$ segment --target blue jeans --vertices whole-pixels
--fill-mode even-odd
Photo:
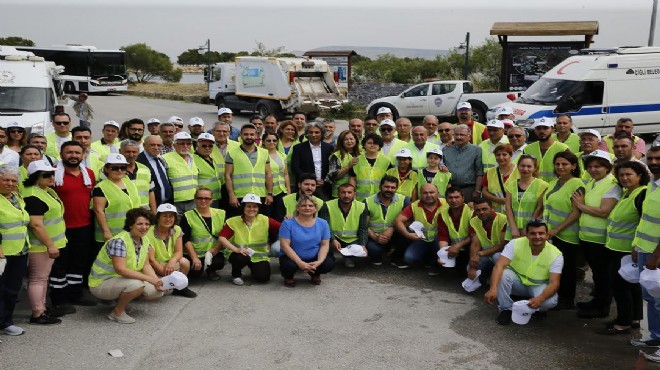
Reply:
[[[497,297],[500,311],[512,309],[513,301],[511,298],[511,294],[530,298],[539,296],[547,286],[547,284],[532,286],[527,286],[523,284],[519,276],[512,269],[505,269],[498,286]],[[555,293],[552,297],[543,302],[538,311],[546,311],[556,306],[558,302],[558,295]]]
[[[437,241],[429,242],[418,240],[412,242],[405,251],[404,256],[404,261],[409,265],[417,265],[430,263],[431,265],[435,265],[437,258],[435,258],[435,254],[438,249],[437,245]]]
[[[480,282],[485,285],[490,277],[495,264],[501,253],[497,252],[491,256],[481,257],[476,270],[481,270],[481,274],[479,278]]]
[[[646,289],[642,285],[642,295],[647,304],[648,328],[652,339],[660,339],[660,298],[657,298],[650,295]],[[647,261],[651,257],[650,253],[639,251],[638,254],[638,266],[641,273]]]

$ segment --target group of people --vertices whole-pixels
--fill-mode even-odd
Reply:
[[[531,128],[537,141],[528,143],[527,130],[514,126],[514,115],[504,107],[487,125],[472,120],[470,103],[458,104],[458,123],[439,122],[435,116],[426,116],[420,126],[413,126],[408,118],[395,118],[386,106],[378,110],[376,117],[349,120],[349,128],[335,136],[335,121],[308,122],[304,113],[295,113],[290,121],[255,115],[238,130],[232,127],[232,111],[221,107],[217,120],[207,132],[202,118],[183,119],[173,115],[167,121],[132,119],[121,124],[109,120],[102,125],[102,137],[95,141],[87,124],[71,128],[71,118],[63,112],[53,115],[51,134],[29,134],[15,122],[0,129],[0,204],[0,290],[0,331],[13,336],[25,331],[13,323],[13,310],[23,277],[28,276],[28,295],[32,309],[31,324],[56,324],[77,305],[95,305],[98,299],[116,303],[108,318],[124,324],[136,321],[125,313],[127,304],[137,298],[156,299],[167,293],[192,298],[197,295],[189,288],[169,289],[161,279],[177,270],[191,278],[220,279],[219,271],[229,262],[233,284],[244,285],[243,269],[248,266],[253,281],[264,283],[271,279],[270,257],[277,257],[285,286],[294,288],[298,269],[308,274],[312,284],[321,284],[321,275],[333,269],[337,254],[348,269],[366,261],[378,266],[386,261],[398,268],[427,265],[431,276],[440,275],[449,257],[469,279],[490,285],[484,299],[499,304],[498,324],[511,322],[512,296],[529,296],[529,306],[542,316],[550,309],[574,309],[577,275],[582,255],[594,274],[593,300],[576,303],[579,318],[608,318],[613,297],[617,306],[617,318],[605,326],[604,334],[623,334],[640,327],[642,297],[653,304],[656,299],[638,285],[623,280],[618,273],[621,257],[631,253],[640,265],[655,270],[660,258],[654,254],[660,235],[653,227],[660,207],[654,207],[660,173],[660,146],[644,153],[644,141],[633,134],[632,120],[620,118],[613,134],[603,137],[594,129],[574,133],[570,115],[537,119]],[[650,340],[632,341],[636,345],[660,345],[660,328],[653,327]],[[660,310],[649,305],[649,325],[660,326]],[[46,308],[47,291],[53,304]]]

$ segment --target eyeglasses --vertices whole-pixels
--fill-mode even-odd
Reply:
[[[459,137],[465,136],[469,136],[468,134],[460,133],[455,133],[454,136]]]
[[[123,171],[127,171],[127,166],[109,166],[108,169],[115,172]]]
[[[450,128],[448,129],[438,129],[438,132],[450,132],[453,130]]]
[[[189,141],[186,141],[182,142],[175,142],[176,145],[189,146],[193,145],[191,144],[193,143]]]
[[[142,128],[130,128],[127,130],[131,131],[136,132],[142,132],[145,130]]]
[[[213,144],[198,144],[199,149],[200,148],[204,148],[206,149],[210,148],[213,148]]]
[[[210,201],[213,199],[210,197],[195,197],[196,200],[203,201]]]
[[[511,134],[506,136],[509,138],[521,138],[525,135],[519,134]]]
[[[15,133],[24,133],[24,129],[20,128],[13,128],[8,131],[10,134]]]
[[[71,122],[67,121],[53,121],[53,124],[56,125],[61,125],[59,126],[67,125]]]
[[[175,124],[173,125],[179,128],[183,128],[183,124]]]
[[[275,143],[279,140],[276,139],[268,139],[264,140],[264,142]]]
[[[38,176],[41,178],[50,178],[54,176],[56,174],[53,172],[45,172],[47,173],[42,173]]]
[[[389,127],[390,128],[381,127],[379,130],[382,132],[392,132],[393,130],[393,128]]]

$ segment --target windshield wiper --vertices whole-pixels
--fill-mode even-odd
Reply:
[[[0,107],[0,112],[21,112],[26,111],[24,112],[30,111],[25,109],[20,108],[8,107]]]

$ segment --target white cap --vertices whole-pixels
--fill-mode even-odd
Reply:
[[[192,139],[191,135],[187,132],[182,131],[174,135],[174,142],[175,142],[179,140],[192,140]]]
[[[594,150],[594,151],[582,157],[583,161],[585,161],[591,157],[595,157],[603,159],[609,162],[610,163],[612,163],[612,159],[609,153],[601,150]]]
[[[513,303],[512,308],[512,321],[517,324],[522,325],[527,324],[530,320],[533,313],[537,311],[537,309],[534,309],[528,306],[529,300],[521,300]]]
[[[481,285],[479,278],[481,274],[481,270],[477,270],[475,278],[473,279],[466,278],[461,284],[465,291],[469,293],[476,291]]]
[[[188,280],[187,276],[179,271],[174,271],[169,275],[162,278],[163,283],[162,290],[168,290],[175,289],[180,290],[186,288],[188,285]]]
[[[357,244],[352,244],[340,249],[340,253],[344,256],[365,257],[367,256],[367,254],[361,246]]]
[[[197,138],[197,140],[198,142],[202,140],[206,140],[210,141],[215,142],[215,138],[211,134],[207,133],[201,133]]]
[[[457,106],[456,110],[467,109],[472,109],[471,104],[468,102],[460,102]]]
[[[223,107],[218,110],[218,114],[216,115],[220,116],[224,114],[233,114],[232,110],[228,108]]]
[[[501,120],[505,127],[511,127],[515,126],[515,124],[513,120],[509,119],[508,119]]]
[[[398,158],[413,158],[410,150],[406,148],[403,148],[396,153],[395,157]]]
[[[191,117],[188,124],[191,126],[204,126],[204,121],[199,117]]]
[[[391,126],[392,127],[396,127],[396,126],[395,122],[390,119],[385,119],[381,121],[380,124],[381,127],[385,125]]]
[[[437,148],[431,148],[426,151],[426,156],[428,156],[430,154],[435,154],[441,157],[443,157],[443,152],[441,149]]]
[[[177,210],[175,206],[171,204],[167,203],[163,203],[157,207],[157,213],[170,212],[178,213],[177,212]]]
[[[656,298],[660,298],[660,269],[649,270],[644,267],[644,270],[640,272],[639,283],[640,285],[645,288],[650,295]]]
[[[621,260],[620,268],[618,271],[619,275],[625,280],[630,283],[636,284],[639,283],[640,278],[640,274],[639,269],[637,264],[633,262],[631,255],[625,255]]]
[[[39,160],[31,162],[28,166],[27,171],[28,175],[31,175],[39,171],[50,172],[54,172],[55,168],[52,167],[48,161],[44,160]]]
[[[249,193],[245,195],[242,200],[242,203],[251,203],[262,204],[260,197],[252,193]]]
[[[499,107],[496,113],[498,116],[501,115],[508,115],[513,114],[513,111],[511,107]]]
[[[533,124],[530,129],[535,129],[535,128],[540,126],[549,127],[554,127],[554,119],[549,117],[542,117],[538,119],[535,119]]]
[[[119,129],[120,128],[120,124],[117,122],[113,120],[105,121],[103,126],[113,126]]]
[[[159,124],[162,122],[159,119],[155,118],[151,118],[147,121],[147,125],[154,123]]]
[[[487,122],[486,127],[492,127],[500,129],[504,129],[504,124],[502,121],[498,120],[491,120]]]
[[[119,154],[113,153],[107,156],[105,163],[106,165],[111,164],[124,164],[128,165],[128,163],[125,157],[121,154]]]
[[[23,128],[18,122],[14,121],[10,121],[4,125],[4,128],[11,128],[16,127]]]
[[[597,137],[599,142],[601,141],[601,137],[600,133],[596,130],[592,129],[584,129],[586,130],[581,130],[578,135],[581,136],[585,134],[589,134],[593,135]]]
[[[183,124],[183,119],[181,117],[175,116],[171,116],[168,120],[167,122],[170,123],[178,123]]]
[[[376,115],[387,114],[391,114],[392,112],[390,108],[386,107],[380,107],[377,111]]]
[[[456,263],[456,258],[448,256],[448,252],[449,246],[441,248],[437,253],[437,257],[438,256],[443,267],[451,268],[455,267]]]
[[[423,231],[424,226],[421,222],[417,221],[413,221],[408,227],[409,230],[413,232],[418,236],[421,238],[425,238]]]

